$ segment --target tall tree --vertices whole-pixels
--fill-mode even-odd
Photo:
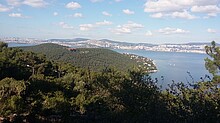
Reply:
[[[0,50],[5,47],[6,49],[8,46],[8,44],[0,41]]]
[[[212,74],[214,78],[213,77],[213,81],[218,82],[219,82],[220,78],[220,47],[217,47],[215,41],[212,41],[211,46],[207,46],[205,47],[206,51],[206,52],[210,57],[211,58],[206,58],[205,61],[206,62],[205,65],[207,70]]]

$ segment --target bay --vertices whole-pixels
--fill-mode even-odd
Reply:
[[[201,76],[203,79],[207,75],[211,77],[210,73],[206,70],[205,65],[205,60],[203,60],[209,56],[206,54],[190,53],[170,52],[159,52],[140,50],[118,50],[118,49],[114,51],[116,51],[122,53],[130,53],[146,57],[152,59],[156,65],[158,70],[158,72],[150,74],[153,79],[156,78],[158,79],[158,84],[164,86],[166,86],[174,81],[175,82],[181,82],[186,83],[191,82],[196,82],[201,81]]]

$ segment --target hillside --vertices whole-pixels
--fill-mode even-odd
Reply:
[[[73,64],[74,66],[92,69],[93,70],[101,70],[107,67],[111,67],[124,71],[138,67],[142,67],[139,62],[138,64],[136,59],[131,59],[131,57],[116,52],[108,49],[96,48],[85,48],[71,49],[71,48],[59,45],[58,44],[46,43],[47,44],[42,44],[34,46],[24,47],[20,47],[23,49],[29,51],[33,51],[33,52],[45,54],[49,59],[57,61],[60,61]],[[149,60],[149,64],[153,65],[153,62]],[[148,68],[147,70],[145,66],[146,71],[150,69]],[[156,68],[157,67],[153,68],[156,69]],[[143,64],[144,65],[147,63]]]

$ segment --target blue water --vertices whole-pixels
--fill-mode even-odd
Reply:
[[[158,71],[159,72],[151,74],[152,78],[158,78],[159,82],[158,84],[165,86],[168,84],[172,83],[172,81],[179,82],[184,82],[182,83],[201,81],[201,77],[205,78],[205,74],[210,76],[209,72],[207,71],[205,67],[205,63],[204,59],[208,57],[209,56],[205,54],[191,53],[187,53],[167,52],[158,52],[139,50],[115,50],[121,53],[131,53],[146,57],[153,59],[157,67]],[[192,77],[189,76],[189,71]],[[160,78],[163,76],[164,80]]]
[[[8,43],[8,46],[11,47],[17,47],[30,46],[36,45],[37,44],[33,44],[23,43]]]

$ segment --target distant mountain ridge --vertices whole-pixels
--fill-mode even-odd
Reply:
[[[115,41],[107,39],[99,39],[101,40],[83,38],[63,39],[54,39],[40,40],[29,38],[31,39],[9,38],[3,38],[5,39],[0,39],[1,40],[5,42],[27,43],[35,44],[48,43],[54,43],[58,44],[75,48],[104,48],[115,49],[134,50],[140,50],[155,51],[174,52],[184,52],[201,53],[205,53],[205,48],[203,48],[207,45],[210,45],[210,43],[194,43],[174,44],[168,44],[170,43],[164,44],[160,44],[140,43],[135,43],[125,42]],[[220,46],[220,44],[217,44],[217,46]]]
[[[71,47],[80,48],[107,48],[114,49],[133,50],[139,50],[156,51],[175,52],[184,52],[201,53],[205,53],[205,47],[206,45],[210,45],[210,43],[194,43],[176,44],[163,44],[157,45],[159,44],[141,43],[134,43],[124,42],[114,41],[107,39],[96,40],[90,39],[79,38],[75,39],[70,40],[72,41],[66,40],[62,41],[56,40],[58,41],[49,40],[46,42],[56,43],[67,46]]]
[[[75,38],[73,39],[48,39],[47,41],[49,42],[56,41],[69,42],[74,41],[72,42],[85,41],[90,39],[82,38]]]

